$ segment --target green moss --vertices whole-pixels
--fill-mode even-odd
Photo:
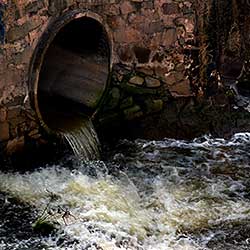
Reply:
[[[49,235],[57,229],[58,224],[45,220],[43,220],[39,218],[39,219],[32,224],[33,229],[34,231],[43,235]]]

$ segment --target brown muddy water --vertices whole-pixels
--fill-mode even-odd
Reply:
[[[124,140],[119,142],[113,149],[104,149],[105,156],[103,161],[78,162],[73,156],[67,156],[58,163],[38,167],[34,170],[20,173],[15,171],[7,172],[0,172],[0,249],[7,250],[21,249],[90,250],[180,250],[221,249],[239,250],[250,249],[250,133],[240,133],[227,140],[205,136],[189,141],[169,139],[158,141],[137,140],[133,141]],[[56,224],[56,231],[48,235],[41,234],[33,229],[32,225],[41,218]]]

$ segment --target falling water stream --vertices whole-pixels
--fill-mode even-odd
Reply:
[[[250,133],[240,133],[227,140],[205,136],[189,141],[167,139],[160,141],[137,140],[133,141],[124,140],[119,142],[114,148],[105,150],[105,160],[82,162],[76,161],[73,156],[66,157],[60,164],[41,166],[34,170],[26,172],[0,172],[0,249],[6,250],[23,249],[76,250],[80,249],[97,250],[199,250],[203,249],[230,250],[238,250],[250,249]],[[56,223],[58,229],[50,235],[42,236],[32,230],[32,224],[45,213],[49,221]]]
[[[92,123],[91,119],[85,118],[86,119],[81,119],[81,125],[72,130],[62,132],[62,136],[67,140],[75,155],[80,159],[90,160],[91,159],[99,159],[100,155],[99,154],[99,147],[100,145],[98,137],[94,127]]]

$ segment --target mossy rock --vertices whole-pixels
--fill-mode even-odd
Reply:
[[[59,223],[58,225],[57,223],[44,220],[38,220],[33,224],[32,225],[33,229],[35,232],[45,236],[49,235],[58,229],[58,227]]]

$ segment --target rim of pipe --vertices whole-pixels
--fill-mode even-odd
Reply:
[[[73,20],[80,19],[85,17],[90,18],[98,22],[103,28],[107,36],[107,41],[109,46],[108,71],[110,73],[112,69],[114,57],[113,48],[113,37],[111,31],[109,27],[102,17],[98,14],[94,12],[87,10],[71,10],[73,11],[68,11],[59,17],[54,20],[50,23],[46,29],[42,34],[34,50],[30,65],[29,72],[29,78],[28,83],[30,103],[36,114],[41,126],[50,134],[58,134],[57,131],[53,130],[44,122],[43,117],[39,108],[38,96],[38,92],[39,78],[41,69],[44,62],[44,58],[50,46],[53,42],[57,34],[68,24]],[[102,98],[100,100],[96,110],[93,114],[91,118],[95,116],[98,111],[98,107],[102,101],[109,83],[109,75],[105,84],[105,88],[103,92]]]

